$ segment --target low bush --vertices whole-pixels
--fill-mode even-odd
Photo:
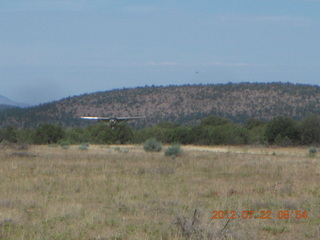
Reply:
[[[88,150],[89,146],[89,143],[85,143],[81,144],[78,148],[80,150]]]
[[[69,149],[70,145],[70,142],[67,140],[63,140],[59,142],[61,147],[63,148],[61,149]]]
[[[114,151],[122,153],[128,153],[129,151],[130,150],[126,148],[116,147],[115,146]]]
[[[182,154],[182,151],[180,147],[180,144],[173,144],[167,149],[166,149],[164,153],[165,153],[165,156],[170,156],[168,157],[174,158]]]
[[[148,139],[144,142],[143,147],[145,151],[150,152],[160,152],[162,150],[162,146],[160,142],[158,142],[155,138],[152,138]]]
[[[309,156],[311,157],[315,157],[315,156],[317,152],[317,148],[313,146],[309,148]]]

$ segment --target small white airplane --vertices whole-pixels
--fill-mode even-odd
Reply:
[[[103,121],[108,122],[110,127],[114,128],[119,122],[127,121],[137,119],[145,118],[145,116],[133,117],[91,117],[87,116],[89,117],[81,117],[81,119],[94,120]]]

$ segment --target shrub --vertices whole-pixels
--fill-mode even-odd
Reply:
[[[283,141],[282,145],[283,144],[287,144],[289,143],[290,145],[298,143],[300,139],[300,131],[298,127],[297,122],[287,117],[277,117],[272,120],[266,125],[265,132],[264,134],[268,143],[272,144],[276,144]]]
[[[88,143],[84,143],[82,144],[77,148],[80,150],[88,150],[89,146],[89,144]]]
[[[317,152],[317,148],[313,146],[309,148],[309,156],[311,157],[315,157],[315,156]]]
[[[311,115],[303,119],[300,126],[301,126],[301,143],[304,144],[311,144],[320,143],[320,116],[315,115]]]
[[[11,143],[17,143],[18,141],[18,136],[17,138],[18,133],[16,128],[12,126],[9,126],[3,131],[2,135],[1,139],[2,138],[7,141]]]
[[[278,135],[277,136],[274,141],[274,145],[275,144],[279,146],[287,147],[288,146],[292,146],[293,144],[292,140],[287,136],[283,137],[280,136],[280,134]]]
[[[36,130],[34,137],[34,142],[37,144],[55,144],[64,137],[65,132],[64,131],[61,126],[58,126],[51,124],[48,123],[41,126],[41,127]]]
[[[67,140],[62,140],[61,142],[60,140],[60,145],[62,148],[63,149],[69,149],[70,145],[70,142]]]
[[[164,153],[165,153],[165,156],[171,156],[169,157],[174,158],[180,155],[181,155],[182,151],[179,144],[173,144],[167,149],[166,149]]]
[[[143,147],[145,151],[150,152],[160,152],[162,150],[162,146],[160,142],[158,142],[155,138],[152,138],[148,139],[144,142]]]
[[[128,153],[129,151],[130,150],[126,148],[116,147],[115,146],[114,151],[122,153]]]

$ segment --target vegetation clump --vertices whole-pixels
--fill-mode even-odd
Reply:
[[[67,140],[62,140],[61,142],[60,140],[60,145],[62,148],[63,149],[69,149],[70,145],[70,142]]]
[[[65,132],[61,126],[54,125],[52,124],[46,123],[36,130],[34,137],[34,143],[39,144],[54,144],[58,143],[59,140],[63,139]]]
[[[89,146],[89,143],[85,143],[81,144],[78,148],[80,150],[88,150]]]
[[[165,156],[169,156],[169,157],[173,158],[173,159],[182,154],[182,150],[181,149],[180,144],[173,144],[167,149],[166,149],[164,153],[165,153]]]
[[[130,150],[126,148],[116,147],[115,146],[114,151],[122,153],[128,153],[129,151]]]
[[[47,123],[42,125],[35,129],[21,129],[11,126],[4,129],[0,129],[0,148],[10,145],[37,144],[41,145],[46,144],[52,147],[56,147],[60,146],[64,149],[68,149],[69,145],[80,144],[84,142],[89,142],[92,144],[142,144],[145,151],[152,152],[160,152],[162,148],[161,144],[168,144],[179,143],[185,145],[189,144],[198,145],[250,145],[281,146],[285,147],[302,145],[307,146],[316,146],[320,144],[320,115],[311,115],[301,120],[295,120],[288,117],[277,117],[269,121],[264,122],[257,119],[250,119],[245,123],[236,123],[229,119],[219,116],[213,115],[208,117],[203,117],[200,122],[189,126],[185,126],[175,122],[161,122],[151,127],[147,127],[142,129],[131,129],[130,125],[121,124],[112,129],[105,124],[101,123],[82,128],[65,129],[61,126]]]
[[[160,142],[158,142],[155,138],[151,138],[149,139],[148,139],[144,142],[143,147],[146,152],[160,152],[162,150],[162,146]]]
[[[317,152],[317,148],[314,146],[313,146],[309,148],[309,156],[311,157],[315,157],[315,156]]]

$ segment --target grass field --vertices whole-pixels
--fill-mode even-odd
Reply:
[[[227,147],[208,147],[184,146],[182,155],[174,159],[167,157],[162,153],[145,153],[141,146],[89,146],[87,150],[82,150],[75,146],[65,149],[47,146],[30,146],[29,150],[10,147],[0,148],[0,239],[23,239],[42,240],[51,239],[62,240],[66,239],[81,240],[161,239],[165,240],[186,239],[320,239],[320,158],[307,156],[309,148]],[[221,211],[229,211],[228,216],[235,218],[228,220]]]

